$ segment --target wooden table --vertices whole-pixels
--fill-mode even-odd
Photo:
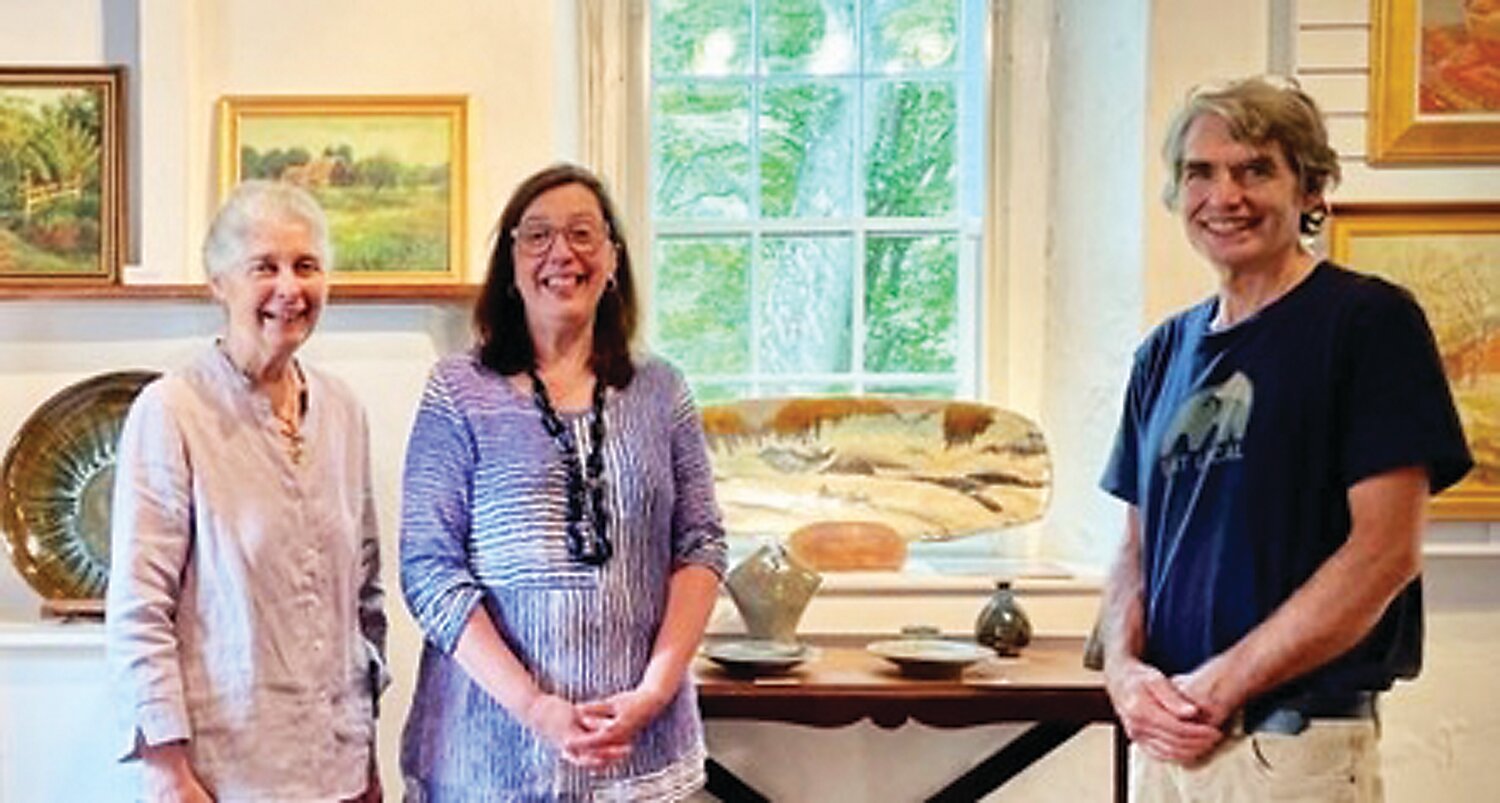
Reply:
[[[843,727],[867,718],[882,728],[895,728],[910,720],[937,727],[954,728],[1005,722],[1034,722],[1031,727],[931,797],[932,801],[974,801],[993,791],[1091,723],[1113,724],[1114,799],[1119,803],[1126,801],[1127,739],[1112,710],[1101,674],[1082,667],[1082,638],[1040,638],[1015,658],[991,658],[966,668],[959,677],[933,680],[905,677],[893,665],[853,644],[821,646],[821,657],[786,674],[748,679],[728,674],[704,658],[695,665],[700,709],[705,719],[733,719],[788,723],[819,727]],[[763,801],[767,799],[710,757],[708,790],[724,801]]]

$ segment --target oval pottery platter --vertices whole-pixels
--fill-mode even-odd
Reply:
[[[975,643],[937,639],[900,639],[874,642],[866,646],[868,651],[893,663],[904,673],[915,677],[938,678],[958,675],[966,667],[981,660],[994,657],[996,652]]]
[[[773,674],[787,671],[806,661],[816,658],[818,651],[810,645],[751,639],[747,640],[711,643],[704,646],[703,651],[708,658],[732,674],[747,675]]]
[[[1041,517],[1050,496],[1051,462],[1044,437],[1035,424],[1016,413],[982,404],[946,400],[860,396],[756,399],[704,407],[702,414],[726,529],[735,536],[779,536],[817,521],[872,521],[889,525],[908,540],[941,540],[1031,522]]]
[[[159,375],[153,371],[106,373],[67,387],[43,403],[21,427],[10,446],[0,471],[0,518],[11,560],[29,585],[46,599],[99,599],[104,595],[109,565],[110,511],[117,441],[129,406],[142,387]]]

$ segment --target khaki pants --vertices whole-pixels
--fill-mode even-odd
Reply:
[[[1378,727],[1374,720],[1315,719],[1301,734],[1246,733],[1237,728],[1204,761],[1191,766],[1159,761],[1132,746],[1130,764],[1130,800],[1134,803],[1252,803],[1260,801],[1304,801],[1308,803],[1381,803],[1383,796],[1378,750]]]

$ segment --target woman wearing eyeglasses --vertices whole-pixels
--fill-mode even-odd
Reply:
[[[629,257],[612,204],[597,177],[574,165],[554,165],[526,179],[507,203],[475,314],[477,347],[439,361],[430,375],[407,448],[401,542],[401,577],[407,602],[426,637],[415,696],[403,738],[402,765],[412,801],[493,800],[681,799],[703,784],[705,752],[688,668],[703,633],[724,567],[724,543],[701,426],[682,378],[662,360],[631,354],[637,308]]]

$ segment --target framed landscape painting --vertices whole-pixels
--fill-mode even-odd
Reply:
[[[84,68],[30,68],[0,67],[0,285],[53,285],[110,284],[116,280],[123,251],[123,69],[118,67]]]
[[[242,179],[257,178],[292,182],[309,190],[328,214],[333,244],[335,284],[393,284],[456,283],[464,277],[466,136],[467,100],[460,96],[387,97],[240,96],[220,100],[219,194],[221,199]]]
[[[1368,129],[1368,159],[1373,163],[1500,163],[1500,3],[1493,0],[1373,0],[1370,57],[1370,116]]]
[[[1500,203],[1336,206],[1329,220],[1329,249],[1332,259],[1359,271],[1376,274],[1409,288],[1428,316],[1476,465],[1464,481],[1437,497],[1432,506],[1433,517],[1455,519],[1500,519]]]

